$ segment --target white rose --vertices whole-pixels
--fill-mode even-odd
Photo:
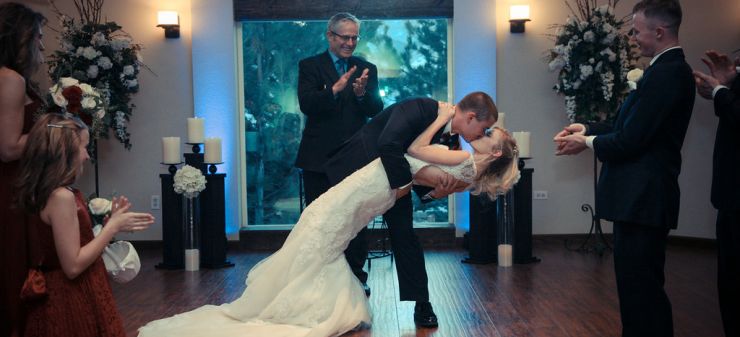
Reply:
[[[132,80],[127,80],[125,81],[125,85],[129,88],[133,88],[139,85],[137,79],[130,79]]]
[[[636,68],[629,71],[626,76],[627,80],[630,81],[635,82],[635,83],[639,81],[643,75],[643,70],[638,68]]]
[[[593,72],[593,67],[589,65],[582,65],[578,68],[580,68],[581,76],[580,74],[580,79],[583,80],[587,79]]]
[[[68,103],[66,99],[62,94],[62,90],[57,90],[54,92],[52,92],[52,97],[55,104],[60,107],[65,107],[69,104]]]
[[[79,84],[79,82],[77,79],[70,77],[62,77],[60,80],[60,82],[62,86],[62,88],[67,88],[67,87]]]
[[[108,57],[102,57],[97,60],[97,65],[106,70],[110,69],[113,65],[111,61]]]
[[[81,106],[86,109],[90,109],[96,107],[96,103],[94,98],[90,97],[84,97],[81,101]]]
[[[95,91],[93,87],[86,83],[82,83],[78,85],[82,91],[84,95],[97,96],[99,96],[97,92]]]
[[[82,49],[81,55],[87,59],[92,60],[101,55],[103,54],[95,49],[96,48],[90,47],[84,47],[86,48]],[[78,48],[77,54],[79,55],[80,53],[80,49]]]
[[[96,113],[96,117],[99,119],[103,119],[105,116],[105,110],[103,109],[99,109]]]
[[[591,31],[586,31],[583,35],[583,40],[587,42],[593,42],[595,37],[595,34]]]
[[[135,70],[133,66],[131,65],[127,65],[123,67],[123,74],[127,76],[130,76],[134,74],[134,70]]]
[[[93,215],[105,215],[111,211],[112,202],[104,198],[95,198],[90,200],[88,204],[90,211]]]
[[[88,68],[86,73],[87,73],[88,78],[89,78],[93,79],[97,77],[99,73],[99,69],[97,65],[90,65]]]
[[[630,91],[635,90],[636,90],[637,86],[636,82],[632,81],[629,81],[628,79],[627,83],[630,90]]]

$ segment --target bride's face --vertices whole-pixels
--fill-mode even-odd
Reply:
[[[475,153],[486,154],[492,154],[495,156],[501,156],[501,141],[504,136],[503,131],[497,128],[491,129],[491,131],[484,136],[474,141],[470,142],[471,147],[474,149]]]

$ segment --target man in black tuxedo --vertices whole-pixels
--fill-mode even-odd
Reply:
[[[333,153],[325,166],[327,174],[332,185],[336,184],[354,172],[377,158],[381,160],[391,187],[396,190],[398,198],[394,206],[383,215],[388,225],[391,242],[396,262],[401,301],[416,301],[414,319],[417,325],[424,327],[436,327],[438,323],[430,303],[422,248],[413,230],[412,201],[409,192],[412,181],[409,163],[404,156],[408,147],[438,116],[439,102],[428,98],[415,98],[396,103],[387,108],[375,117]],[[446,127],[438,132],[434,139],[435,144],[442,138],[456,138],[449,135],[459,135],[469,142],[482,137],[487,129],[495,123],[498,114],[492,99],[486,93],[476,92],[464,97],[457,105],[454,115]],[[360,280],[367,280],[367,274],[362,271],[368,247],[359,233],[346,252],[347,259],[354,272]],[[454,179],[441,184],[426,195],[432,198],[440,198],[454,192]]]
[[[664,289],[664,270],[666,241],[669,230],[677,227],[680,195],[678,177],[681,167],[681,150],[694,105],[695,85],[690,66],[686,63],[683,51],[679,45],[678,33],[682,15],[681,7],[676,0],[644,0],[635,5],[633,13],[632,41],[638,45],[641,55],[653,58],[637,85],[623,103],[613,126],[572,124],[556,135],[555,140],[558,145],[557,155],[576,154],[590,147],[603,163],[596,197],[597,213],[600,217],[614,222],[614,260],[623,329],[622,336],[643,336],[660,337],[673,335],[671,305]]]
[[[725,336],[730,337],[740,336],[740,264],[740,198],[737,192],[740,188],[740,175],[737,170],[740,165],[740,79],[735,68],[740,69],[740,58],[736,59],[733,65],[728,56],[714,51],[708,51],[702,61],[710,68],[710,75],[698,71],[694,72],[698,92],[702,97],[714,101],[714,111],[719,120],[714,147],[711,202],[718,211],[716,226],[718,253],[718,280],[719,301]]]
[[[350,13],[338,13],[328,20],[326,35],[329,46],[326,52],[300,60],[299,67],[298,94],[300,109],[307,118],[295,164],[295,166],[303,170],[303,179],[306,203],[309,204],[330,188],[329,182],[323,167],[328,158],[327,154],[335,147],[351,137],[366,123],[368,119],[381,111],[383,107],[378,88],[377,68],[373,64],[353,55],[359,37],[360,21]]]

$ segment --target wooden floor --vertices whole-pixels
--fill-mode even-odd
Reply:
[[[601,337],[620,336],[619,314],[611,253],[601,257],[594,254],[572,252],[565,249],[561,239],[535,239],[534,254],[542,259],[540,263],[503,268],[495,265],[467,265],[459,262],[467,253],[461,249],[427,250],[426,257],[431,300],[440,322],[439,329],[416,329],[413,323],[413,302],[399,302],[395,268],[387,257],[373,261],[369,282],[372,289],[371,306],[374,318],[372,329],[349,333],[345,337],[399,337],[422,336],[448,337],[475,336],[566,336]],[[155,270],[154,265],[162,259],[158,249],[139,249],[143,265],[139,276],[126,285],[113,284],[114,293],[129,336],[136,336],[137,328],[147,322],[192,309],[205,304],[218,304],[235,300],[245,288],[244,281],[247,272],[256,262],[267,256],[269,252],[235,252],[228,257],[237,267],[195,272]],[[675,337],[722,337],[716,289],[716,266],[715,251],[711,249],[669,246],[666,265],[666,288],[673,305]]]

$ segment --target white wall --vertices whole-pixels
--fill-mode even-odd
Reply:
[[[456,100],[472,90],[494,91],[498,108],[506,114],[506,126],[511,130],[532,131],[532,157],[526,165],[534,168],[534,190],[548,190],[550,199],[533,201],[534,234],[584,233],[590,224],[588,216],[580,211],[580,204],[593,200],[591,166],[591,154],[585,153],[575,157],[560,158],[553,155],[554,149],[551,138],[567,121],[561,99],[550,90],[556,75],[548,71],[542,56],[554,44],[546,35],[550,24],[563,23],[568,13],[562,1],[538,0],[456,0],[453,46]],[[185,118],[202,113],[209,103],[193,98],[193,76],[198,77],[202,67],[209,73],[215,68],[227,82],[233,73],[234,56],[227,44],[234,42],[233,32],[221,33],[232,19],[230,15],[231,1],[147,0],[110,1],[105,2],[104,12],[109,19],[116,21],[143,46],[144,61],[157,75],[144,72],[140,75],[141,91],[133,99],[137,107],[132,117],[131,130],[134,147],[129,152],[113,141],[101,144],[101,194],[106,195],[115,192],[129,196],[138,208],[147,209],[150,195],[160,194],[158,174],[166,171],[161,165],[161,136],[185,136]],[[712,238],[714,234],[714,211],[709,202],[709,190],[711,182],[711,156],[716,124],[710,103],[698,98],[684,147],[684,165],[680,180],[682,191],[682,207],[676,235]],[[705,49],[714,48],[724,51],[740,48],[740,2],[733,0],[683,0],[684,22],[681,29],[682,43],[692,68],[705,69],[699,59]],[[181,39],[164,39],[162,30],[156,27],[156,10],[173,9],[180,13]],[[532,21],[527,23],[525,34],[509,34],[508,6],[514,3],[530,3]],[[150,231],[121,238],[139,240],[156,240],[161,238],[161,219]],[[29,0],[30,5],[46,13],[52,25],[57,24],[45,0]],[[239,201],[229,192],[227,222],[239,221],[238,208],[229,206]],[[75,14],[71,0],[57,0],[57,5],[68,14]],[[622,0],[617,11],[626,15],[637,0]],[[45,42],[49,50],[56,49],[55,34],[47,28]],[[90,170],[81,181],[82,190],[93,191]],[[220,64],[215,67],[203,48],[219,46],[213,56]],[[196,43],[190,27],[198,27],[200,38],[211,39]],[[221,102],[224,114],[236,102]],[[232,84],[216,83],[224,90],[235,90]],[[159,218],[160,211],[151,211]],[[199,14],[206,18],[199,22]]]

